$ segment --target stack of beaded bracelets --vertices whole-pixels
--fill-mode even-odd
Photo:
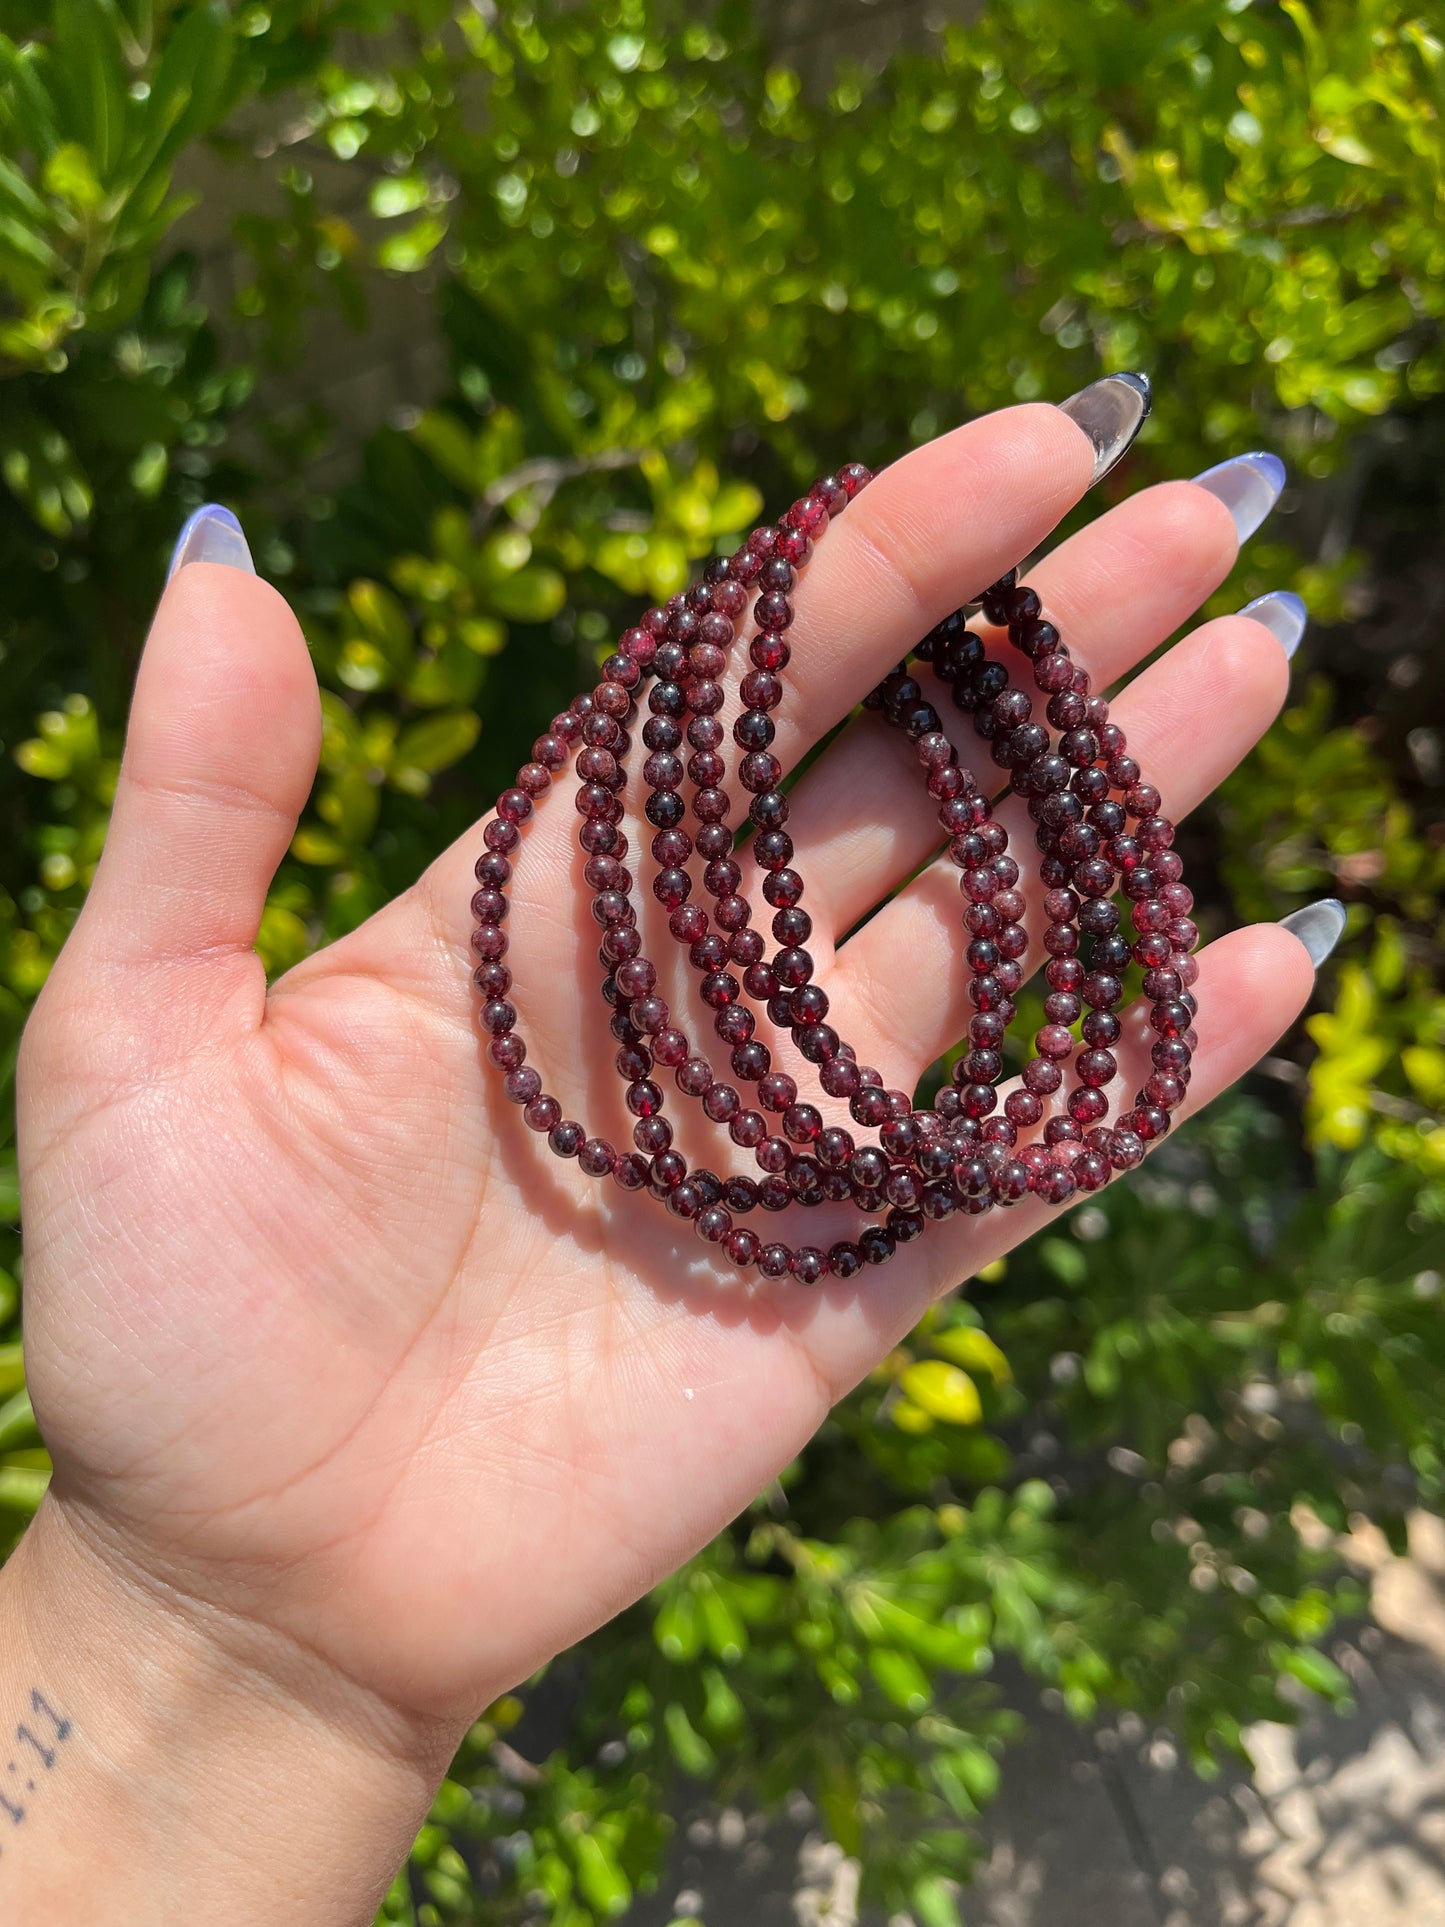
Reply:
[[[1136,1165],[1184,1099],[1194,1044],[1195,925],[1171,826],[1108,710],[1015,570],[985,592],[980,609],[1028,663],[1048,719],[956,611],[915,650],[966,714],[1035,824],[1047,954],[1045,1020],[1020,1083],[1000,1104],[1004,1039],[1024,977],[1025,900],[1003,822],[952,746],[919,680],[901,664],[866,701],[911,740],[962,888],[971,1016],[966,1052],[929,1109],[915,1110],[909,1093],[887,1089],[829,1022],[829,998],[815,977],[771,716],[783,699],[796,580],[823,531],[872,478],[856,463],[820,480],[788,512],[624,634],[598,685],[555,718],[485,827],[471,940],[488,1057],[528,1125],[589,1175],[655,1199],[740,1267],[809,1284],[883,1263],[933,1221],[1036,1198],[1058,1206]],[[526,1059],[506,961],[508,890],[525,825],[575,753],[579,839],[601,943],[602,982],[635,1144],[625,1152],[568,1118]],[[642,689],[648,684],[643,773],[656,895],[694,970],[735,1081],[721,1079],[657,991],[658,971],[642,951],[624,825],[627,756]],[[741,883],[723,743],[724,672],[751,594],[755,624],[733,738],[776,948],[770,956]],[[665,1114],[660,1071],[757,1163],[759,1177],[689,1170]],[[1152,1072],[1126,1112],[1107,1123],[1126,967],[1140,964],[1153,1034]],[[849,1201],[875,1221],[828,1248],[786,1245],[739,1221],[753,1212]],[[874,1142],[824,1118],[758,1036],[757,1004],[816,1069],[819,1086]],[[1123,935],[1116,893],[1126,899],[1134,936]],[[693,899],[695,855],[710,909]]]

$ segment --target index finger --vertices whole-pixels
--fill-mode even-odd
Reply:
[[[1107,465],[1096,434],[1060,406],[1033,402],[978,418],[903,456],[880,472],[849,507],[807,565],[806,585],[789,638],[792,656],[772,750],[786,770],[843,718],[943,617],[978,593],[1037,547]],[[457,944],[466,942],[478,832],[474,826],[438,857],[411,890],[342,941],[354,957],[376,944],[394,969],[398,944],[407,932],[433,942],[454,932]],[[545,874],[560,880],[571,861],[570,810],[560,809],[538,827]],[[406,949],[416,973],[436,977],[444,995],[455,996],[455,984],[434,951]],[[747,670],[745,647],[737,647],[732,680]],[[1108,377],[1074,401],[1113,384]],[[550,847],[553,833],[567,842]]]
[[[904,456],[880,472],[849,507],[809,562],[789,637],[792,653],[773,751],[786,769],[841,720],[945,615],[973,598],[1037,547],[1090,486],[1096,466],[1095,444],[1062,408],[1040,402],[1009,408],[967,423]]]

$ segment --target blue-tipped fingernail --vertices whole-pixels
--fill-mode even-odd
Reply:
[[[167,583],[182,566],[200,561],[222,564],[254,574],[255,566],[239,521],[229,509],[217,504],[206,504],[195,510],[185,523],[175,546],[167,574]]]
[[[1308,616],[1306,604],[1299,595],[1285,591],[1272,591],[1257,597],[1238,611],[1268,628],[1281,644],[1287,657],[1293,656],[1305,632]]]
[[[1328,957],[1336,946],[1345,928],[1346,913],[1342,902],[1332,898],[1322,900],[1291,913],[1280,920],[1281,927],[1287,929],[1299,939],[1307,951],[1316,970]]]
[[[1090,485],[1099,481],[1114,465],[1132,443],[1149,413],[1153,396],[1148,378],[1141,373],[1120,373],[1102,377],[1057,406],[1087,434],[1095,450],[1095,465]]]
[[[1217,464],[1193,478],[1195,483],[1220,499],[1230,511],[1235,523],[1238,539],[1242,542],[1256,531],[1279,498],[1286,478],[1285,464],[1270,452],[1250,452]]]

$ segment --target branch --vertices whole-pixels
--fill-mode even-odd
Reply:
[[[501,506],[514,494],[523,489],[537,487],[539,495],[529,516],[518,516],[518,525],[530,532],[537,524],[556,491],[566,481],[584,474],[618,469],[639,463],[646,451],[637,449],[614,449],[587,456],[565,457],[534,457],[494,480],[480,495],[472,516],[472,534],[480,538]]]
[[[1363,206],[1343,207],[1319,204],[1244,221],[1228,219],[1220,210],[1211,210],[1198,218],[1177,224],[1162,223],[1144,218],[1119,223],[1111,231],[1111,239],[1120,244],[1156,237],[1179,238],[1190,230],[1236,233],[1242,235],[1272,234],[1292,230],[1344,224],[1362,215],[1374,218],[1384,211],[1399,207],[1401,197],[1397,195],[1384,195],[1379,201]]]
[[[1367,1093],[1370,1106],[1379,1115],[1410,1123],[1432,1122],[1436,1115],[1430,1108],[1412,1100],[1372,1086]],[[1296,1089],[1302,1089],[1308,1082],[1308,1072],[1304,1067],[1277,1056],[1268,1056],[1260,1061],[1255,1068],[1261,1074]]]

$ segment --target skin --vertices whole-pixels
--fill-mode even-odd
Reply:
[[[938,1296],[1038,1228],[1037,1203],[936,1227],[883,1270],[811,1291],[743,1278],[669,1215],[564,1166],[520,1125],[478,1043],[467,948],[475,829],[372,921],[267,986],[253,945],[266,891],[312,785],[318,749],[317,687],[299,627],[277,591],[244,573],[200,562],[181,569],[164,594],[140,668],[110,837],[92,892],[25,1033],[20,1081],[28,1379],[56,1472],[40,1514],[0,1579],[0,1721],[23,1720],[34,1687],[74,1723],[20,1824],[0,1823],[0,1898],[17,1918],[108,1920],[368,1922],[466,1726],[490,1699],[614,1614],[713,1537],[804,1444],[829,1408]],[[982,418],[909,455],[878,477],[819,546],[802,590],[776,750],[788,766],[833,727],[932,624],[1042,542],[1088,486],[1093,450],[1059,411],[1037,404]],[[796,788],[792,827],[836,1026],[891,1083],[907,1085],[966,1027],[956,876],[940,866],[923,788],[902,743],[868,714],[848,723]],[[1236,555],[1232,521],[1212,495],[1180,482],[1136,496],[1060,547],[1030,576],[1097,687],[1127,675],[1223,580]],[[569,798],[544,802],[518,860],[510,925],[521,1029],[565,1110],[626,1143]],[[1235,616],[1201,627],[1134,680],[1113,711],[1176,821],[1206,795],[1273,720],[1288,684],[1284,651],[1266,628]],[[1295,1020],[1313,982],[1307,953],[1283,929],[1237,931],[1202,953],[1193,1109],[1236,1079]],[[1135,1012],[1121,1053],[1132,1092],[1149,1042]],[[1011,802],[1003,812],[1028,877],[1028,822]],[[648,954],[685,972],[666,933],[648,932]],[[829,1209],[806,1227],[819,1244],[847,1228]]]

